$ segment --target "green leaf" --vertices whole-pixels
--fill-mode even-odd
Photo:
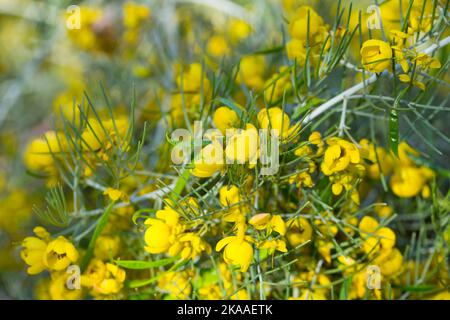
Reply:
[[[131,288],[138,288],[152,283],[158,280],[162,274],[160,275],[149,279],[145,279],[133,280],[128,282],[128,287]]]
[[[96,241],[99,236],[106,225],[109,219],[110,214],[115,203],[115,201],[112,201],[105,210],[99,220],[92,237],[90,241],[86,252],[81,263],[80,267],[83,272],[86,268],[91,259],[95,246]]]
[[[254,55],[263,55],[276,53],[280,52],[284,50],[284,46],[282,45],[278,46],[277,46],[270,48],[261,50],[253,52]]]
[[[171,195],[173,197],[176,199],[179,198],[185,186],[191,175],[191,171],[188,169],[184,169],[184,170],[181,175],[180,175],[172,192]]]
[[[410,292],[427,292],[432,291],[436,289],[436,286],[423,284],[424,285],[420,285],[406,286],[402,287],[403,290]]]
[[[348,295],[352,281],[352,277],[351,276],[347,278],[346,278],[342,285],[339,296],[340,301],[341,300],[348,300]]]
[[[399,124],[398,119],[398,111],[396,107],[395,107],[390,111],[389,120],[389,144],[390,148],[394,153],[397,157],[398,153],[398,147],[399,139],[398,128]]]
[[[63,188],[59,183],[58,186],[50,190],[45,197],[46,203],[46,207],[43,211],[36,206],[33,207],[33,210],[40,219],[49,224],[59,227],[66,227],[69,223],[69,215],[67,211],[67,207]]]
[[[176,257],[166,258],[167,259],[162,259],[155,261],[150,261],[128,260],[115,260],[115,263],[119,266],[128,269],[140,270],[145,269],[155,268],[167,265],[174,262],[178,260],[179,258],[177,255]]]

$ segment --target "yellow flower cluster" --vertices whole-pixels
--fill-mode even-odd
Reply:
[[[194,259],[200,256],[203,252],[210,253],[211,249],[209,245],[196,233],[186,231],[187,226],[180,217],[180,214],[168,206],[165,207],[165,208],[156,212],[156,218],[150,218],[146,219],[145,223],[148,227],[145,233],[145,239],[146,245],[145,250],[153,254],[166,253],[174,257],[180,255],[181,260]]]
[[[22,242],[22,246],[21,257],[28,266],[27,273],[33,275],[40,273],[46,270],[51,273],[51,279],[49,283],[42,283],[38,297],[57,300],[64,299],[80,299],[84,293],[84,288],[89,289],[92,296],[98,298],[106,297],[114,294],[118,294],[123,287],[125,276],[125,271],[114,264],[102,262],[116,255],[119,249],[120,238],[111,236],[100,236],[97,241],[94,253],[95,258],[91,260],[84,273],[79,275],[75,269],[73,274],[70,267],[74,266],[78,267],[79,253],[73,244],[62,235],[53,240],[49,233],[42,227],[34,227],[35,237],[26,237]]]
[[[361,48],[361,63],[366,70],[372,72],[379,73],[385,70],[391,70],[395,63],[399,63],[404,73],[399,74],[398,77],[401,82],[408,83],[417,87],[422,90],[426,89],[426,85],[417,78],[423,78],[423,76],[419,76],[419,71],[423,72],[427,72],[431,69],[437,69],[441,68],[441,64],[439,60],[424,53],[418,53],[410,49],[405,45],[409,42],[408,38],[414,37],[414,33],[410,35],[397,30],[392,30],[392,40],[391,44],[380,40],[371,39],[364,42]]]
[[[301,66],[303,66],[307,58],[311,59],[312,61],[316,60],[322,49],[328,49],[329,43],[327,39],[329,28],[327,24],[325,24],[322,18],[312,7],[306,6],[300,6],[295,12],[295,14],[289,24],[289,32],[292,38],[286,45],[287,54],[290,59],[295,60]],[[308,50],[312,50],[309,53]]]
[[[23,249],[21,252],[21,257],[29,267],[28,267],[27,272],[32,275],[40,273],[45,270],[54,271],[60,271],[65,269],[70,265],[78,260],[79,254],[74,245],[67,240],[63,235],[55,239],[51,239],[49,234],[43,227],[35,227],[34,230],[36,237],[28,237],[24,239],[22,243]]]
[[[135,1],[113,2],[98,0],[93,7],[87,2],[64,18],[75,26],[38,56],[39,68],[21,69],[28,56],[20,45],[39,46],[49,28],[19,32],[14,26],[20,18],[0,20],[0,40],[8,45],[0,54],[0,77],[19,80],[33,70],[33,85],[6,88],[0,122],[0,283],[17,282],[21,294],[2,288],[11,297],[47,299],[285,299],[313,300],[338,299],[448,299],[450,235],[448,184],[445,91],[448,81],[445,47],[448,43],[446,5],[441,1],[386,0],[379,3],[374,16],[366,11],[368,2],[339,1],[261,0],[263,4],[236,2],[229,6],[213,1],[204,6],[154,4]],[[37,105],[32,115],[22,110]],[[25,281],[22,274],[35,275]],[[90,84],[100,82],[98,90]],[[13,30],[17,40],[8,36]]]

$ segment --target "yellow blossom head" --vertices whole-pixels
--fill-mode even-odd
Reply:
[[[225,106],[224,106],[217,108],[215,112],[214,111],[213,119],[214,125],[224,134],[226,134],[226,129],[235,128],[239,123],[240,119],[235,111]]]
[[[364,68],[369,71],[379,73],[386,69],[390,67],[391,63],[392,54],[392,50],[389,44],[383,41],[379,40],[372,39],[364,42],[360,51],[361,57],[361,61]]]
[[[250,265],[253,259],[253,248],[251,244],[245,239],[235,236],[231,236],[223,239],[218,242],[216,246],[216,251],[220,251],[224,248],[223,258],[227,264],[234,265],[238,265],[241,272],[246,272]]]
[[[49,242],[45,251],[44,260],[46,267],[50,270],[60,271],[66,269],[70,264],[75,263],[78,259],[79,254],[74,245],[70,242],[63,236],[59,236],[58,238]]]

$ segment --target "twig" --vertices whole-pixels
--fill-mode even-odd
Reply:
[[[344,97],[343,102],[343,104],[341,118],[339,126],[339,136],[342,137],[344,133],[345,123],[346,118],[347,104],[347,97]]]

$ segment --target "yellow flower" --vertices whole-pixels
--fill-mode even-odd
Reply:
[[[257,230],[262,230],[266,229],[270,232],[273,230],[281,235],[285,235],[286,231],[286,225],[281,216],[277,215],[272,215],[268,213],[262,213],[253,216],[248,222]]]
[[[227,264],[240,266],[240,272],[246,272],[250,265],[253,259],[253,248],[251,244],[244,238],[236,236],[231,236],[220,240],[216,246],[216,251],[220,251],[224,248],[223,258]]]
[[[319,219],[314,220],[314,223],[318,229],[321,235],[321,237],[330,238],[334,238],[338,232],[338,228],[335,222],[331,220],[332,218],[332,213],[330,212],[324,212],[320,215],[322,215],[326,217],[330,217],[327,219],[329,220]]]
[[[88,119],[86,127],[82,133],[81,138],[82,142],[82,146],[85,151],[94,152],[100,150],[106,139],[106,135],[104,127],[97,119],[93,118]]]
[[[393,208],[388,205],[380,204],[381,205],[376,205],[374,209],[375,213],[381,218],[386,218],[391,216],[393,212]]]
[[[194,259],[200,255],[204,250],[207,254],[211,252],[211,248],[209,244],[203,240],[200,236],[196,235],[195,233],[189,232],[190,233],[185,233],[180,236],[177,240],[180,244],[181,259],[185,260],[190,259]],[[170,255],[176,255],[179,253],[175,252]]]
[[[419,1],[415,1],[409,16],[409,32],[421,32],[425,33],[430,31],[433,25],[432,23],[434,19],[438,19],[435,15],[433,18],[434,11],[433,6],[433,2],[429,2],[424,0],[418,0]],[[424,7],[424,1],[427,3]]]
[[[290,219],[287,223],[287,232],[286,236],[290,244],[295,247],[312,239],[312,227],[310,223],[304,218],[294,218]]]
[[[252,27],[246,22],[242,20],[236,19],[231,19],[228,26],[228,33],[230,37],[231,43],[235,44],[245,39],[250,35],[252,31]]]
[[[370,297],[370,294],[373,294],[376,299],[381,299],[381,290],[375,289],[369,290],[367,286],[368,284],[369,276],[367,268],[363,265],[357,264],[353,264],[353,267],[345,270],[348,271],[354,272],[352,275],[352,281],[349,293],[348,294],[348,298],[352,300],[355,299],[360,299],[366,297]],[[358,270],[355,273],[354,270]]]
[[[329,241],[318,240],[318,251],[328,265],[329,264],[331,263],[331,251],[333,248],[333,243]]]
[[[79,9],[81,9],[80,14],[82,18],[81,29],[68,29],[68,37],[82,49],[87,50],[97,51],[102,49],[102,44],[98,35],[94,31],[94,24],[102,18],[102,13],[100,9],[84,6]]]
[[[407,83],[411,83],[411,81],[413,85],[417,87],[421,90],[423,91],[427,89],[426,88],[425,84],[421,82],[416,80],[412,80],[410,76],[407,74],[400,74],[399,76],[399,80],[402,82]]]
[[[146,20],[150,17],[150,9],[145,5],[138,4],[134,2],[128,1],[123,6],[123,23],[126,28],[134,29],[138,27]]]
[[[349,257],[350,256],[339,255],[337,258],[338,261],[342,264],[347,267],[355,266],[356,262],[353,258]]]
[[[339,138],[331,138],[327,140],[329,146],[326,150],[324,155],[324,159],[321,165],[322,172],[326,175],[331,175],[331,174],[345,170],[349,165],[351,163],[356,164],[360,162],[360,154],[358,148],[352,143]]]
[[[51,300],[78,300],[82,298],[82,290],[76,289],[77,288],[69,289],[67,286],[67,282],[69,279],[70,275],[64,271],[54,272],[51,274],[51,278],[48,289],[48,293]]]
[[[175,240],[174,236],[176,235],[179,216],[179,214],[168,206],[162,210],[158,210],[156,214],[156,219],[152,218],[148,218],[144,223],[149,226],[145,233],[145,241],[147,245],[145,248],[146,251],[153,254],[168,252],[171,246],[174,244]]]
[[[384,176],[388,175],[391,171],[393,166],[392,159],[388,152],[384,148],[380,147],[375,148],[373,143],[366,139],[361,139],[359,143],[361,147],[361,157],[366,160],[366,169],[368,174],[370,178],[375,179],[380,179],[380,171]]]
[[[101,260],[97,258],[95,258],[90,261],[88,266],[87,266],[86,270],[81,276],[80,283],[81,281],[81,286],[89,288],[92,288],[95,284],[100,282],[105,278],[106,272],[106,267],[105,263]]]
[[[45,251],[44,259],[44,263],[49,270],[60,271],[66,269],[70,265],[78,260],[79,255],[74,245],[70,242],[63,236],[59,236],[58,238],[49,242]]]
[[[308,43],[312,51],[310,55],[310,59],[316,59],[315,57],[319,55],[322,48],[323,44],[327,37],[328,33],[328,27],[312,7],[306,6],[300,6],[295,12],[295,13],[289,24],[289,32],[292,38],[287,44],[286,47],[288,58],[292,60],[295,59],[300,66],[304,65],[306,54],[306,46]],[[324,45],[324,50],[328,50],[329,44]]]
[[[266,81],[264,94],[265,98],[269,103],[276,102],[282,99],[285,94],[287,95],[292,88],[291,79],[291,74],[287,66],[281,66],[278,73],[274,73],[271,78]]]
[[[424,53],[419,53],[414,59],[414,60],[418,66],[420,66],[424,69],[429,69],[429,68],[433,69],[437,69],[441,68],[441,64],[439,60],[435,58],[431,57]]]
[[[308,28],[309,30],[310,42],[313,42],[314,37],[320,32],[320,27],[324,24],[323,20],[312,7],[306,6],[302,6],[297,9],[295,13],[295,17],[289,25],[289,31],[292,37],[306,42],[308,34]],[[309,17],[309,26],[308,23],[308,15]]]
[[[240,202],[241,201],[240,199],[239,188],[233,185],[231,186],[225,186],[221,187],[219,191],[219,195],[220,203],[224,206],[231,206]]]
[[[306,49],[304,44],[303,41],[294,38],[287,42],[286,46],[286,50],[288,58],[291,60],[296,60],[299,65],[304,65],[306,58]]]
[[[255,55],[251,56],[246,56],[242,58],[239,67],[239,73],[236,80],[240,84],[244,84],[250,88],[250,89],[259,90],[263,89],[264,83],[263,79],[265,68],[265,61],[263,56],[258,56]]]
[[[391,178],[390,183],[391,188],[395,195],[399,197],[406,198],[412,197],[418,195],[422,189],[425,183],[424,178],[420,169],[415,167],[398,167],[395,171]]]
[[[379,225],[377,220],[369,216],[364,216],[361,220],[359,224],[360,233],[365,234],[374,234]],[[362,237],[366,237],[366,235],[365,235]]]
[[[215,283],[210,283],[212,284],[204,284],[200,287],[198,291],[200,299],[209,300],[218,300],[222,298],[222,294],[221,289],[219,285]]]
[[[286,139],[290,135],[295,133],[300,128],[300,124],[290,127],[290,119],[288,115],[281,109],[277,107],[273,107],[275,108],[263,109],[258,113],[257,119],[258,117],[258,122],[261,128],[266,129],[271,129],[276,130],[276,135]]]
[[[311,133],[308,139],[308,140],[311,144],[316,146],[317,148],[316,154],[318,155],[322,155],[324,151],[325,142],[323,141],[320,133],[321,132],[315,131]]]
[[[47,249],[47,244],[50,239],[50,235],[44,228],[40,227],[35,227],[33,230],[37,237],[26,237],[22,242],[23,249],[20,254],[25,263],[29,266],[27,270],[27,274],[34,275],[40,273],[46,269],[46,265],[44,261],[44,257]]]
[[[360,235],[363,240],[362,247],[365,253],[371,256],[377,256],[375,261],[380,263],[384,261],[391,253],[394,248],[396,241],[396,236],[393,230],[387,227],[383,227],[379,228],[379,224],[373,217],[365,216],[360,222],[359,227]]]
[[[220,240],[216,245],[215,251],[220,252],[224,247],[223,257],[225,262],[230,265],[235,265],[239,266],[241,272],[246,272],[251,263],[253,259],[253,248],[251,244],[253,240],[250,236],[246,236],[245,234],[247,227],[244,220],[236,223],[237,235],[235,236],[230,236]]]
[[[108,196],[112,201],[116,201],[120,199],[123,201],[128,202],[129,200],[127,195],[123,191],[116,189],[108,187],[103,193],[103,194]]]
[[[403,257],[399,250],[397,248],[393,248],[391,252],[385,257],[384,258],[380,265],[380,269],[382,274],[385,276],[391,276],[395,274],[400,270],[401,270],[403,262]]]
[[[58,116],[58,120],[62,118],[72,123],[78,127],[80,123],[80,111],[76,105],[74,105],[74,101],[82,101],[83,94],[83,90],[81,84],[76,83],[69,90],[58,95],[53,101],[53,109],[54,113]]]
[[[231,300],[250,300],[250,298],[246,289],[241,289],[230,297]]]
[[[296,299],[303,300],[326,300],[330,290],[331,282],[329,278],[324,274],[317,274],[313,271],[308,271],[306,272],[302,272],[299,277],[295,277],[293,280],[294,283],[301,283],[307,282],[311,284],[307,289],[302,289],[300,292],[300,296]],[[313,279],[316,281],[313,284]]]
[[[210,177],[222,170],[224,164],[223,155],[223,150],[221,145],[217,142],[212,142],[201,150],[200,154],[194,161],[194,167],[192,171],[192,174],[197,177],[204,178]]]
[[[317,292],[307,289],[305,290],[303,290],[301,296],[299,296],[298,298],[294,298],[292,299],[301,300],[327,300],[326,296],[321,292]]]
[[[30,220],[32,213],[32,204],[29,198],[29,194],[25,192],[25,190],[15,188],[9,191],[6,187],[5,190],[0,190],[0,194],[3,194],[0,198],[0,229],[12,235],[20,233],[25,223]],[[0,181],[1,179],[1,173],[0,175]]]
[[[108,260],[116,257],[119,252],[121,245],[121,241],[119,236],[110,236],[102,235],[98,237],[98,238],[95,244],[94,252],[94,256],[99,259],[104,260]]]
[[[295,150],[294,154],[299,157],[308,157],[312,155],[313,155],[313,151],[311,147],[308,145],[302,145],[304,146],[300,146]]]
[[[233,185],[231,186],[224,186],[220,188],[219,193],[219,200],[222,205],[226,207],[230,207],[223,217],[223,220],[227,222],[236,222],[242,220],[243,216],[245,212],[246,208],[245,204],[238,204],[242,201],[241,198],[239,188]]]
[[[251,124],[247,124],[245,129],[237,129],[231,137],[227,137],[227,144],[225,150],[225,154],[228,162],[236,163],[240,164],[249,163],[251,168],[255,166],[257,159],[259,155],[259,137],[257,129]]]
[[[168,272],[164,273],[162,277],[158,280],[158,288],[165,293],[167,293],[169,299],[188,299],[192,291],[192,286],[190,282],[191,274],[185,271],[177,272]]]
[[[364,42],[361,49],[360,53],[362,58],[362,64],[365,69],[371,72],[379,73],[386,69],[390,67],[391,63],[392,54],[392,50],[388,43],[380,40],[371,39]]]
[[[224,134],[226,134],[226,129],[235,128],[239,123],[240,119],[236,112],[228,107],[223,106],[218,108],[217,108],[215,112],[214,111],[213,119],[214,125]]]
[[[414,162],[410,156],[411,155],[417,157],[421,154],[416,150],[410,146],[409,146],[407,142],[403,141],[402,140],[399,144],[398,149],[398,161],[400,166],[413,166]]]
[[[188,66],[187,71],[177,77],[177,83],[180,88],[185,92],[200,92],[203,86],[204,93],[209,91],[210,85],[209,81],[205,77],[205,71],[200,63],[194,63]]]
[[[184,93],[176,95],[178,103],[179,108],[182,113],[182,107],[185,103],[188,109],[198,106],[201,101],[202,96],[201,93],[203,93],[203,98],[205,101],[208,100],[211,92],[211,85],[210,81],[206,78],[206,72],[200,63],[192,63],[183,73],[181,68],[179,71],[176,80],[179,90]]]
[[[114,294],[118,293],[123,287],[123,284],[125,280],[126,274],[124,270],[120,268],[116,265],[110,263],[106,263],[106,271],[105,278],[99,282],[94,285],[94,290],[100,293],[105,295]]]
[[[96,297],[103,295],[108,295],[115,294],[119,293],[123,286],[126,276],[125,271],[116,265],[109,263],[105,263],[98,259],[92,259],[89,264],[85,273],[81,277],[81,285],[84,287],[90,288],[92,289],[91,293]]]
[[[401,31],[397,30],[391,30],[390,33],[392,39],[395,45],[399,47],[399,48],[403,48],[407,39],[410,37],[409,35]]]
[[[260,249],[264,249],[268,250],[268,254],[272,255],[275,251],[286,252],[287,252],[286,244],[284,240],[278,239],[272,239],[270,240],[266,240],[258,244],[258,248]]]
[[[436,294],[431,297],[431,300],[450,300],[450,292],[448,291],[443,291],[441,292]]]
[[[206,46],[207,51],[211,56],[216,57],[218,58],[223,56],[229,54],[230,50],[226,40],[225,39],[222,35],[215,35],[211,37],[210,37],[207,43],[207,48]]]
[[[398,46],[394,46],[390,47],[394,50],[395,57],[395,61],[401,65],[403,72],[408,72],[409,70],[409,66],[408,61],[405,57],[405,55],[402,48]]]
[[[27,146],[24,152],[24,161],[27,168],[31,171],[49,173],[54,172],[55,166],[55,160],[60,154],[60,153],[66,149],[66,139],[63,133],[54,131],[48,131],[41,138],[35,139]]]
[[[311,176],[308,172],[301,172],[299,173],[294,175],[289,178],[289,183],[292,184],[297,184],[295,185],[299,188],[305,187],[312,188],[314,185],[314,183]]]

